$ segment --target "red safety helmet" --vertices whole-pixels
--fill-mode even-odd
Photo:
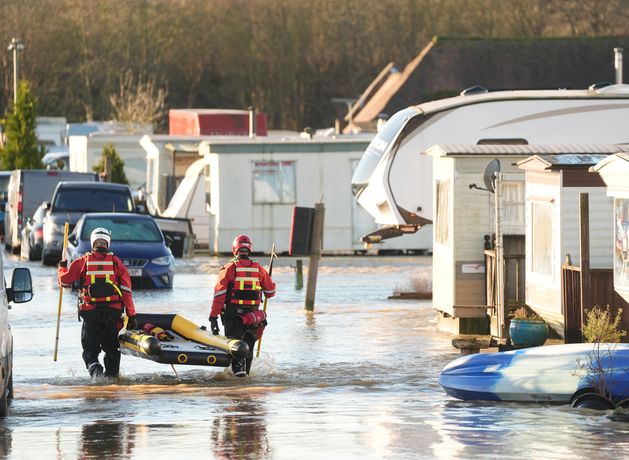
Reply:
[[[242,249],[246,249],[250,255],[253,249],[253,245],[251,239],[246,235],[239,235],[234,238],[232,245],[232,251],[235,257]]]

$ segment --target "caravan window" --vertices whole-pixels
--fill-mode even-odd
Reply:
[[[446,245],[449,245],[449,231],[448,227],[449,217],[449,181],[436,181],[436,205],[435,238],[436,242]]]
[[[292,204],[296,203],[296,186],[295,161],[263,161],[261,162],[254,162],[253,175],[253,204]]]
[[[531,202],[531,214],[532,258],[532,271],[539,274],[552,276],[553,252],[553,204],[550,202]]]

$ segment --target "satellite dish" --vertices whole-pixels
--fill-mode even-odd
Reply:
[[[500,161],[497,159],[493,159],[487,164],[484,170],[483,177],[485,185],[488,190],[493,193],[495,192],[495,174],[500,171]]]

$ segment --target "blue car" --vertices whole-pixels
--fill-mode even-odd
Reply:
[[[103,227],[111,231],[112,238],[110,250],[121,260],[127,268],[134,288],[173,288],[174,266],[175,261],[162,233],[152,217],[148,215],[125,213],[87,213],[80,218],[68,239],[67,258],[70,262],[80,257],[91,250],[90,239],[91,232],[96,228]]]

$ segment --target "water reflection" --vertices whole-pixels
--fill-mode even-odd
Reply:
[[[121,422],[101,421],[97,421],[96,423],[83,425],[81,430],[80,445],[78,458],[83,459],[100,459],[105,458],[109,459],[128,458],[133,451],[135,440],[135,426]]]
[[[270,447],[267,435],[266,418],[267,414],[263,404],[259,401],[248,399],[234,399],[229,406],[224,408],[224,413],[213,420],[211,430],[211,441],[212,449],[216,458],[225,459],[244,459],[253,458],[257,459],[270,458]]]
[[[448,401],[426,423],[434,429],[437,436],[434,443],[430,446],[434,458],[462,459],[482,457],[489,452],[522,458],[584,458],[582,453],[595,450],[598,458],[617,458],[618,452],[627,451],[627,435],[621,435],[619,428],[607,422],[604,413],[593,411],[576,411],[568,405],[548,405],[539,403],[519,403],[471,401]],[[545,430],[540,430],[539,426],[545,426]]]

